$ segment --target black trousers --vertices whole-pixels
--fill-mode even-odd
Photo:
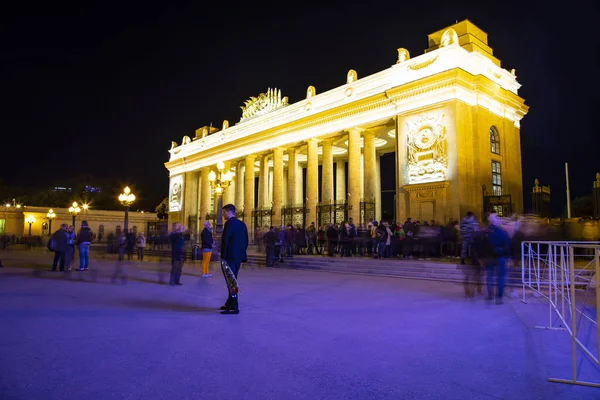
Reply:
[[[227,307],[233,310],[238,310],[239,308],[238,299],[238,295],[237,294],[233,294],[229,292],[227,301],[225,303],[225,307]],[[230,268],[234,274],[236,278],[237,279],[239,271],[241,266],[241,262],[233,262],[229,263],[228,261],[228,264]]]
[[[175,284],[180,283],[181,273],[182,275],[183,260],[172,260],[172,265],[170,277],[170,284]]]
[[[273,245],[267,245],[266,248],[266,263],[267,267],[272,267],[274,262],[275,248],[275,246]]]
[[[60,271],[64,271],[65,263],[65,256],[66,252],[65,251],[59,252],[60,251],[55,251],[55,253],[53,263],[52,270],[55,271],[60,260]]]

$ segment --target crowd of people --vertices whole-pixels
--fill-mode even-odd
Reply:
[[[341,223],[318,227],[312,222],[306,229],[299,224],[255,230],[255,236],[260,251],[265,251],[267,266],[272,267],[275,262],[284,262],[285,258],[297,255],[315,255],[348,257],[399,258],[411,259],[416,258],[427,259],[445,257],[460,259],[460,264],[465,266],[465,296],[474,297],[475,291],[482,293],[482,271],[487,271],[488,300],[496,300],[497,304],[502,304],[506,259],[516,257],[524,233],[513,220],[501,219],[494,211],[488,215],[486,224],[480,224],[472,212],[468,212],[461,222],[452,221],[442,226],[433,221],[421,223],[410,218],[403,223],[370,220],[366,227],[358,226],[350,219]]]
[[[525,233],[517,218],[501,219],[493,212],[488,215],[486,224],[480,224],[472,212],[468,212],[461,222],[454,220],[442,226],[434,221],[419,222],[409,218],[403,223],[371,220],[364,226],[356,226],[352,219],[341,223],[317,227],[314,221],[306,228],[298,224],[255,230],[255,239],[260,251],[265,251],[267,264],[270,268],[278,261],[283,262],[285,257],[293,257],[297,255],[315,255],[348,257],[399,258],[405,259],[443,257],[460,259],[460,264],[465,266],[465,296],[473,298],[476,293],[482,293],[484,270],[487,276],[488,298],[502,304],[505,274],[506,260],[516,256]],[[77,234],[74,228],[63,223],[48,241],[48,248],[55,253],[51,271],[71,271],[77,249],[79,256],[79,271],[87,271],[89,267],[89,248],[94,236],[85,220]],[[235,217],[235,207],[229,204],[223,209],[226,220],[221,249],[221,258],[227,261],[237,277],[240,263],[244,260],[248,243],[246,225]],[[175,224],[169,236],[168,246],[171,250],[172,262],[170,285],[180,287],[182,270],[187,247],[186,232],[180,224]],[[143,260],[147,242],[143,233],[138,234],[125,230],[117,237],[118,261],[131,260],[136,252],[138,260]],[[202,254],[202,278],[211,277],[209,266],[215,245],[211,224],[207,220],[200,235],[200,247]],[[230,295],[222,311],[238,311],[237,300]],[[125,280],[123,268],[117,268],[113,276],[114,282],[120,272]],[[239,232],[227,239],[225,234]]]

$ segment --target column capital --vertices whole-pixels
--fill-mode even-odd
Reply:
[[[366,129],[358,127],[354,127],[344,130],[349,133],[352,132],[356,132],[361,133],[365,131],[366,131]]]
[[[364,137],[374,137],[376,134],[376,132],[372,130],[364,130],[361,132]]]
[[[255,154],[249,154],[245,156],[244,159],[256,159],[257,157],[257,155]]]
[[[310,138],[306,140],[306,143],[312,143],[310,142],[318,143],[322,141],[321,139],[315,138]]]

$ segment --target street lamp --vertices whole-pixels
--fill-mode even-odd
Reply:
[[[222,196],[224,192],[230,185],[233,178],[230,170],[225,172],[225,165],[221,160],[217,164],[217,168],[218,172],[211,170],[208,177],[209,181],[215,192],[216,197],[218,204],[218,210],[216,214],[217,219],[216,228],[216,233],[221,233],[223,224],[222,219]]]
[[[79,207],[77,202],[73,202],[71,208],[70,206],[68,210],[72,217],[72,224],[75,229],[75,227],[76,215],[80,213],[81,211],[80,207]]]
[[[29,231],[28,236],[31,236],[32,225],[35,221],[35,218],[31,214],[27,217],[26,221],[29,225]]]
[[[49,227],[48,236],[52,235],[52,231],[51,226],[52,228],[52,222],[54,218],[55,220],[56,215],[53,210],[54,209],[49,209],[49,211],[46,215],[49,221]]]
[[[135,200],[135,195],[133,194],[128,186],[126,186],[123,193],[122,193],[117,197],[120,202],[125,208],[124,230],[127,231],[128,229],[128,214],[129,208],[131,205]]]

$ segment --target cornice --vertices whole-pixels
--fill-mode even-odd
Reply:
[[[407,192],[411,192],[423,190],[446,189],[449,185],[449,181],[440,181],[438,182],[431,182],[415,184],[408,185],[404,185],[400,188]]]
[[[274,147],[286,147],[313,137],[350,129],[373,121],[392,117],[397,114],[453,99],[457,99],[472,105],[478,104],[505,118],[512,120],[516,126],[527,110],[523,99],[512,93],[502,89],[486,76],[475,76],[460,68],[453,68],[422,79],[375,93],[369,97],[357,99],[351,102],[317,112],[312,111],[304,116],[244,137],[233,138],[202,150],[188,154],[184,157],[167,162],[165,165],[173,175],[216,163],[218,159],[235,159],[248,153],[260,153]],[[311,134],[306,133],[312,130]]]

